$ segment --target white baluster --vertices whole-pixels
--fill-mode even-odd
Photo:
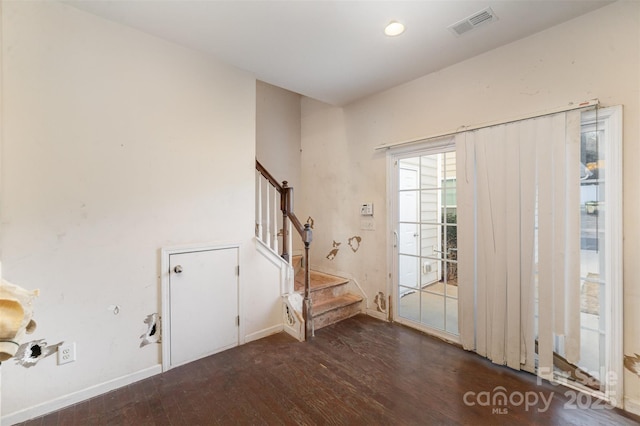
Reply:
[[[263,233],[262,224],[262,176],[260,172],[256,171],[256,232],[256,236],[262,241],[262,231]]]
[[[278,240],[279,222],[280,224],[278,213],[279,208],[280,194],[274,186],[273,210],[273,250],[277,253],[279,253]]]
[[[285,235],[283,235],[283,238],[287,238],[288,243],[289,259],[289,264],[292,264],[293,254],[293,248],[292,241],[293,235],[292,228],[292,224],[291,220],[287,220],[287,228]]]
[[[266,232],[265,238],[263,241],[271,248],[271,233],[270,212],[269,205],[270,195],[269,193],[272,186],[268,181],[266,187],[266,192],[264,200],[265,206],[264,205],[265,217],[265,222],[264,224]]]

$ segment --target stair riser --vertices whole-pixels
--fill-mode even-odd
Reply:
[[[317,330],[356,315],[361,312],[361,301],[353,304],[335,309],[322,314],[313,318],[314,324],[314,329]]]
[[[333,298],[347,293],[347,287],[346,283],[341,285],[335,286],[318,290],[312,290],[310,295],[311,299],[314,304],[318,304]]]

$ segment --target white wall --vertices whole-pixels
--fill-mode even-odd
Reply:
[[[256,81],[256,157],[278,182],[287,181],[289,187],[293,187],[294,199],[294,212],[302,222],[306,221],[307,216],[300,215],[300,203],[296,201],[301,190],[300,184],[301,180],[301,95],[269,84],[261,81]],[[292,240],[294,253],[302,252],[303,242],[295,231]],[[282,217],[278,215],[278,229],[282,228]],[[282,248],[282,239],[278,242]]]
[[[302,105],[302,151],[303,181],[304,207],[316,220],[312,262],[321,269],[350,271],[358,279],[370,298],[379,291],[387,292],[388,275],[386,253],[387,248],[386,169],[385,154],[373,152],[375,147],[383,144],[415,139],[457,129],[463,126],[507,119],[565,105],[570,102],[599,98],[603,106],[624,104],[624,241],[625,317],[624,354],[640,353],[640,309],[640,269],[634,267],[640,257],[640,223],[637,219],[640,206],[640,186],[636,184],[640,152],[640,22],[640,3],[635,1],[619,1],[608,6],[548,30],[344,107],[333,107],[304,97]],[[375,231],[361,231],[358,204],[367,201],[375,202]],[[626,396],[636,403],[640,401],[640,377],[625,370]],[[345,237],[355,234],[362,234],[362,246],[356,254],[344,246]],[[344,243],[333,261],[324,258],[332,246],[332,239]]]
[[[250,267],[257,262],[254,241],[255,79],[250,75],[218,63],[196,53],[58,3],[6,1],[2,3],[2,163],[1,172],[2,272],[5,279],[27,288],[42,290],[34,308],[38,327],[31,339],[45,339],[50,345],[61,341],[77,343],[77,362],[57,367],[54,355],[27,369],[10,361],[2,364],[2,415],[8,416],[50,401],[113,380],[154,370],[160,362],[160,345],[139,346],[146,315],[160,311],[160,247],[195,243],[236,242],[241,244],[240,263],[245,266],[241,277],[242,295],[251,294],[252,287],[266,284]],[[244,334],[251,335],[282,323],[273,306],[258,311],[241,299]],[[263,294],[279,296],[278,281],[273,289],[261,287]],[[118,316],[108,310],[109,305],[120,305]]]
[[[278,181],[288,180],[289,186],[295,188],[299,186],[301,179],[300,163],[301,151],[300,141],[301,135],[301,95],[286,90],[261,81],[256,81],[256,157]]]

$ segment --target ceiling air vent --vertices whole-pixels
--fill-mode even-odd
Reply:
[[[496,16],[491,8],[487,8],[447,27],[452,30],[455,34],[459,36],[469,31],[470,31],[483,24],[497,20],[497,16]]]

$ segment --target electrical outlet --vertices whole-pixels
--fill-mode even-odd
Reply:
[[[60,365],[72,362],[76,360],[76,347],[75,342],[67,344],[63,344],[58,347],[57,355],[58,365]]]

